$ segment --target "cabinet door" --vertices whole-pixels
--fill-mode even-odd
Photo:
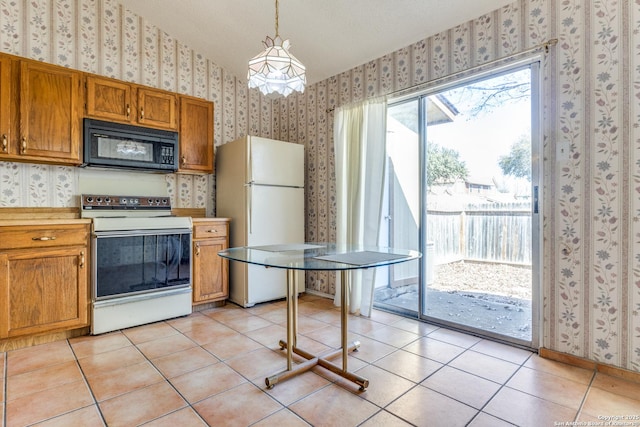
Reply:
[[[225,299],[228,297],[228,260],[218,256],[218,252],[227,248],[227,243],[226,239],[210,239],[208,240],[194,241],[193,274],[193,300],[194,304]]]
[[[209,101],[182,96],[180,102],[180,154],[179,171],[190,171],[208,173],[214,173],[213,128],[213,103]]]
[[[100,119],[123,122],[132,122],[132,86],[124,82],[92,76],[88,76],[86,82],[87,93],[86,98],[86,102],[87,116]]]
[[[24,61],[20,64],[20,118],[19,153],[25,160],[46,161],[69,164],[80,164],[81,118],[81,73],[62,67],[52,66],[36,61]]]
[[[138,101],[137,122],[142,125],[173,130],[177,130],[177,97],[174,93],[144,88],[138,88]]]
[[[17,250],[0,254],[0,290],[4,299],[0,306],[0,337],[4,338],[86,326],[88,325],[88,307],[87,284],[88,277],[86,265],[87,256],[85,246],[34,250]]]
[[[10,122],[11,81],[11,59],[0,55],[0,158],[4,155],[8,154],[12,149],[14,152],[17,146],[14,144],[12,145],[8,142],[11,141]]]

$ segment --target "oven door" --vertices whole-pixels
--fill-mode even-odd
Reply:
[[[168,229],[162,230],[117,231],[94,232],[92,236],[92,334],[98,334],[190,314],[192,309],[191,272],[191,229]]]
[[[191,244],[191,230],[146,230],[136,231],[94,232],[93,242],[94,266],[93,295],[95,301],[180,287],[190,286],[191,270],[190,248]]]

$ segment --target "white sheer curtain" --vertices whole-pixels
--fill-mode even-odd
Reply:
[[[337,209],[337,243],[355,244],[376,246],[378,241],[382,207],[384,176],[386,161],[386,118],[387,108],[386,99],[378,98],[356,104],[337,108],[335,112],[334,137]],[[352,271],[350,277],[351,287],[348,294],[349,312],[370,317],[373,295],[376,269]],[[340,276],[338,273],[334,303],[339,306],[341,289]]]

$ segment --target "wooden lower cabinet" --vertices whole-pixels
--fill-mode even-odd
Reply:
[[[193,305],[226,300],[229,294],[228,285],[228,260],[217,256],[218,252],[228,248],[229,236],[229,219],[223,218],[193,218],[193,284]]]
[[[6,226],[0,225],[0,307],[0,338],[10,338],[85,327],[89,325],[88,306],[89,302],[88,293],[89,227],[88,223],[76,224]]]

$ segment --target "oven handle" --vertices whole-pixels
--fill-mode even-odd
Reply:
[[[165,296],[188,293],[192,293],[192,288],[191,284],[183,284],[185,285],[176,286],[169,289],[159,289],[132,294],[114,296],[106,297],[94,298],[93,303],[94,308],[97,307],[103,307],[123,304],[135,301],[140,301],[152,299]]]
[[[180,228],[182,229],[164,229],[142,230],[127,230],[105,231],[93,231],[93,235],[98,238],[107,237],[128,237],[148,235],[161,235],[184,234],[191,234],[193,230],[189,229]]]

